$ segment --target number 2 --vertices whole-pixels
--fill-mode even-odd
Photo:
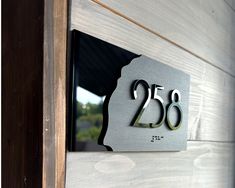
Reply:
[[[151,90],[148,83],[144,80],[137,80],[133,83],[132,88],[132,95],[133,99],[137,99],[137,89],[139,84],[140,84],[144,87],[145,91],[145,97],[143,101],[133,119],[131,125],[137,127],[150,127],[150,124],[139,123],[139,121],[149,103],[151,99]]]
[[[164,103],[163,100],[157,93],[158,90],[163,90],[164,88],[165,87],[153,84],[152,87],[153,91],[152,95],[152,99],[159,101],[163,110],[162,116],[159,121],[160,122],[154,123],[148,123],[150,124],[140,123],[139,121],[149,103],[151,99],[151,90],[148,83],[144,80],[137,80],[133,83],[132,90],[133,99],[137,99],[137,89],[139,84],[143,84],[142,85],[145,89],[145,97],[137,112],[132,121],[132,126],[139,127],[141,127],[148,128],[146,127],[155,128],[159,127],[164,123],[166,111],[164,106],[163,103]]]

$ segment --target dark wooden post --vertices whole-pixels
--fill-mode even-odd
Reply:
[[[66,41],[67,19],[67,0],[44,1],[16,0],[11,1],[3,0],[2,5],[2,111],[2,187],[64,187],[64,181],[65,138],[65,97]]]

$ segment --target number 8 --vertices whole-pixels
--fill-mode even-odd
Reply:
[[[171,102],[172,102],[169,106],[167,110],[167,119],[166,119],[168,127],[172,130],[176,130],[176,129],[180,128],[182,121],[183,117],[183,113],[181,108],[179,104],[180,100],[181,102],[181,97],[180,92],[176,89],[172,91],[171,96]],[[169,119],[169,115],[170,111],[173,107],[177,107],[180,113],[180,121],[179,119],[178,124],[175,125],[175,126],[171,124],[170,120]],[[178,101],[175,100],[175,95],[179,96],[178,97]]]

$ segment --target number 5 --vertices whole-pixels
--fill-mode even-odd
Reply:
[[[152,128],[156,128],[161,126],[164,122],[166,114],[166,111],[163,103],[165,102],[163,100],[157,93],[158,90],[163,90],[164,88],[164,87],[159,85],[153,84],[152,87],[153,91],[152,96],[152,98],[158,101],[159,101],[160,105],[161,105],[162,109],[161,117],[158,122],[154,124],[150,123],[150,127]]]

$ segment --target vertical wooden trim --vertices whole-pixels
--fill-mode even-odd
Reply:
[[[43,79],[43,187],[53,187],[55,180],[55,141],[54,133],[55,135],[54,106],[54,82],[53,84],[54,79],[53,75],[54,71],[53,46],[53,7],[53,1],[47,1],[44,8],[44,56]]]
[[[43,26],[44,2],[40,0],[30,1],[32,0],[3,0],[2,3],[2,128],[2,182],[1,187],[6,188],[16,188],[31,187],[38,188],[42,187],[42,123],[43,109],[42,105],[43,101],[43,87],[42,83],[43,77]]]
[[[67,20],[67,0],[42,1],[18,0],[5,0],[2,2],[3,8],[3,17],[2,22],[3,30],[2,37],[3,41],[2,46],[2,89],[2,154],[3,171],[2,176],[2,187],[42,187],[64,187],[65,157],[65,84],[66,62],[66,42]]]
[[[65,177],[65,150],[66,120],[66,54],[67,50],[66,46],[67,32],[67,18],[68,20],[67,11],[67,6],[68,0],[59,0],[55,5],[54,13],[55,23],[54,31],[55,39],[55,46],[54,50],[56,66],[55,67],[54,83],[56,87],[55,88],[55,120],[56,130],[55,134],[56,138],[56,183],[55,181],[56,188],[64,187],[65,183],[64,181]]]
[[[43,187],[64,187],[65,169],[65,135],[66,99],[66,56],[67,22],[67,0],[53,0],[51,1],[45,1],[44,14],[44,64],[43,87]]]

